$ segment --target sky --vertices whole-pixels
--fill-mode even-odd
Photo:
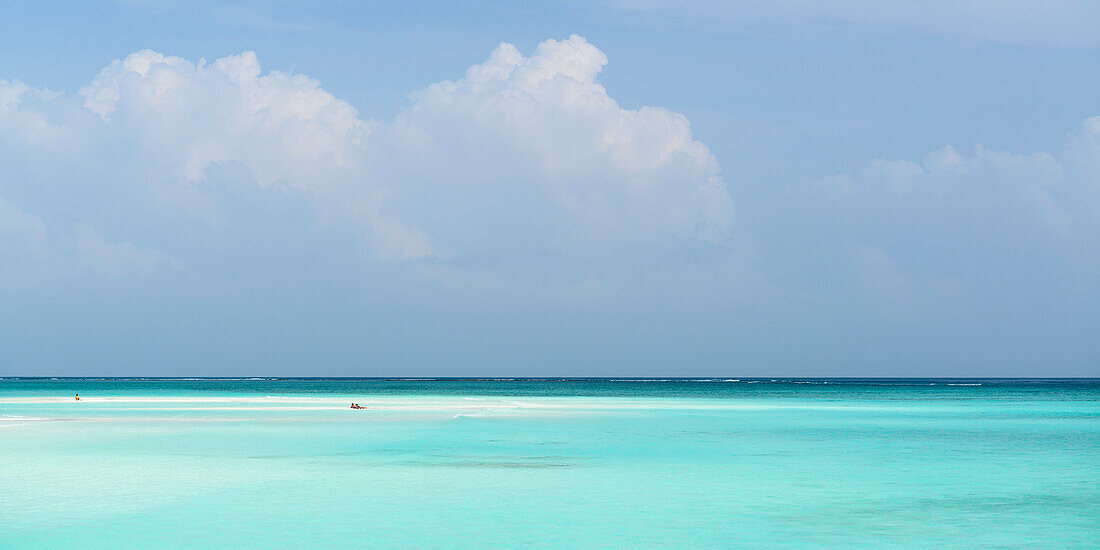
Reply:
[[[1084,1],[808,1],[294,2],[135,1],[92,3],[0,0],[0,376],[906,376],[987,377],[1100,376],[1100,5]]]

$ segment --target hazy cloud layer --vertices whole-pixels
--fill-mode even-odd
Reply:
[[[111,242],[88,224],[77,224],[67,231],[49,231],[44,221],[38,216],[24,211],[4,198],[0,197],[0,267],[0,283],[18,288],[37,282],[42,278],[58,280],[67,275],[94,275],[115,278],[152,275],[159,270],[179,268],[179,262],[166,254],[151,248],[140,248],[129,242]]]
[[[1090,118],[1068,135],[1065,147],[1057,153],[1037,152],[1021,154],[993,150],[979,144],[964,153],[949,145],[928,153],[921,161],[872,159],[860,173],[834,175],[793,191],[799,209],[816,211],[807,221],[809,227],[830,225],[838,257],[850,257],[850,272],[881,294],[887,288],[933,302],[939,298],[999,299],[1007,303],[1040,298],[1065,291],[1082,292],[1081,299],[1095,300],[1095,291],[1086,290],[1100,268],[1100,224],[1096,213],[1100,205],[1100,179],[1095,169],[1100,155],[1100,118]]]

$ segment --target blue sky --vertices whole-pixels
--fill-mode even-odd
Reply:
[[[1100,105],[1100,7],[1074,1],[1034,2],[663,2],[460,3],[127,2],[103,3],[0,2],[0,375],[171,375],[1100,376]]]

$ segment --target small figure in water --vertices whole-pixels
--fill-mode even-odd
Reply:
[[[362,407],[356,403],[352,403],[351,406],[352,409],[361,409],[364,407]]]
[[[80,400],[79,394],[76,394],[75,396],[75,400],[78,401]]]

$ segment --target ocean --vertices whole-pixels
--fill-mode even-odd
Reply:
[[[1100,548],[1100,380],[880,379],[287,379],[260,378],[176,379],[0,378],[0,548],[978,548]]]

